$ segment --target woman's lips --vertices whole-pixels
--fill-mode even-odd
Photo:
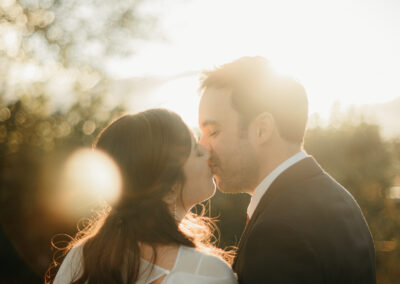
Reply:
[[[207,162],[210,169],[213,175],[215,175],[219,168],[216,162],[215,163],[215,159],[213,162],[213,159],[209,159]]]

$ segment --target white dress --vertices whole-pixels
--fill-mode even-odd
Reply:
[[[135,284],[149,284],[161,277],[165,276],[161,284],[185,284],[189,283],[194,284],[234,284],[238,283],[234,274],[229,265],[218,257],[200,252],[193,248],[180,245],[175,263],[172,269],[168,270],[152,264],[141,258],[139,279]],[[54,284],[68,284],[77,279],[82,273],[82,247],[80,246],[71,249],[65,258],[54,280]]]

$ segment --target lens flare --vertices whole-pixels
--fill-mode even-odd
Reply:
[[[67,160],[64,166],[61,176],[59,190],[60,207],[59,209],[72,216],[80,216],[85,215],[90,211],[93,206],[105,201],[107,204],[112,205],[118,200],[121,192],[122,183],[120,171],[114,161],[105,153],[97,150],[85,149],[81,149],[72,154]]]

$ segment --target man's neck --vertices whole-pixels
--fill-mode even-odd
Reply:
[[[291,144],[284,147],[280,147],[277,149],[271,149],[271,151],[267,151],[263,156],[264,158],[260,161],[259,176],[258,180],[257,185],[261,183],[271,172],[284,162],[302,150],[301,146]],[[249,192],[252,196],[256,187]]]

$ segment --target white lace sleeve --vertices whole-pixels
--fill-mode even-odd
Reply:
[[[54,280],[53,284],[70,284],[72,281],[77,279],[81,275],[83,271],[82,260],[82,248],[80,245],[79,247],[75,247],[70,250],[67,255],[64,259],[58,271]]]

